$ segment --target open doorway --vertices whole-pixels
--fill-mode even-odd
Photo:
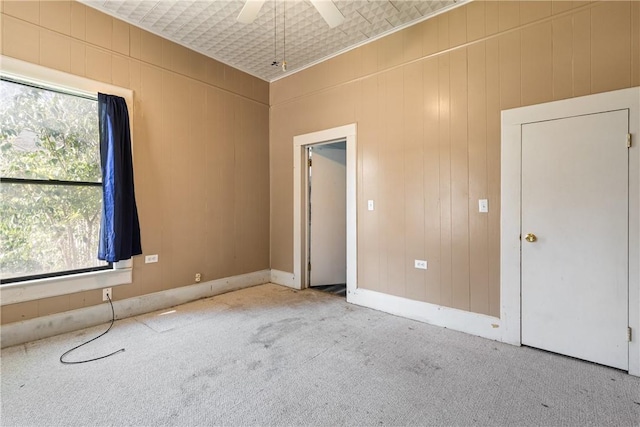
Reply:
[[[350,124],[296,136],[293,141],[293,219],[293,267],[292,288],[301,289],[309,287],[308,267],[309,259],[308,182],[308,168],[309,152],[308,147],[332,144],[341,142],[345,144],[346,164],[346,279],[347,289],[346,297],[348,302],[357,295],[357,243],[356,196],[356,155],[357,149],[356,124]]]
[[[307,211],[307,286],[326,292],[346,297],[346,272],[347,268],[346,253],[346,140],[334,142],[314,144],[307,147],[308,162],[307,175],[307,198],[308,202]]]

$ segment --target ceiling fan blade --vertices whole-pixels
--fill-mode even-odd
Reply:
[[[237,17],[237,21],[244,24],[249,24],[255,21],[258,15],[258,14],[266,0],[246,0],[245,4]]]
[[[340,11],[331,0],[309,0],[326,22],[330,28],[334,28],[343,23],[345,18]]]

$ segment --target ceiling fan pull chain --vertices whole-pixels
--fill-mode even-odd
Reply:
[[[286,55],[286,0],[282,0],[284,1],[283,8],[283,53],[282,72],[286,72],[287,68]]]
[[[274,60],[272,64],[273,65],[278,65],[277,56],[277,0],[274,0]]]

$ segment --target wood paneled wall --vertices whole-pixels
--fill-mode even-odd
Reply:
[[[134,117],[133,140],[135,182],[144,253],[160,255],[158,264],[145,264],[142,256],[134,258],[133,284],[113,288],[116,300],[192,284],[197,271],[204,281],[257,271],[269,268],[269,173],[268,169],[269,83],[260,80],[76,2],[68,1],[1,1],[2,54],[40,65],[134,90]],[[2,324],[102,303],[101,291],[97,290],[11,305],[2,307]]]
[[[271,267],[277,270],[293,272],[292,146],[293,136],[355,122],[358,127],[358,287],[499,317],[500,161],[500,110],[640,85],[640,2],[506,1],[475,1],[280,80],[271,84],[270,158],[271,166]],[[478,213],[478,199],[489,199],[489,214]],[[430,268],[425,271],[414,269],[414,259],[426,259]],[[368,198],[376,200],[376,211],[365,209]]]

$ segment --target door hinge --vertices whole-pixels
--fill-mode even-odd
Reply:
[[[628,327],[627,332],[627,338],[628,342],[631,342],[632,340],[632,328],[630,327]]]
[[[310,273],[311,269],[311,264],[309,261],[308,266],[308,270]]]
[[[632,146],[632,137],[631,133],[628,133],[627,136],[627,148],[631,148]]]
[[[312,167],[312,159],[309,159],[308,162],[308,166],[311,167]]]

